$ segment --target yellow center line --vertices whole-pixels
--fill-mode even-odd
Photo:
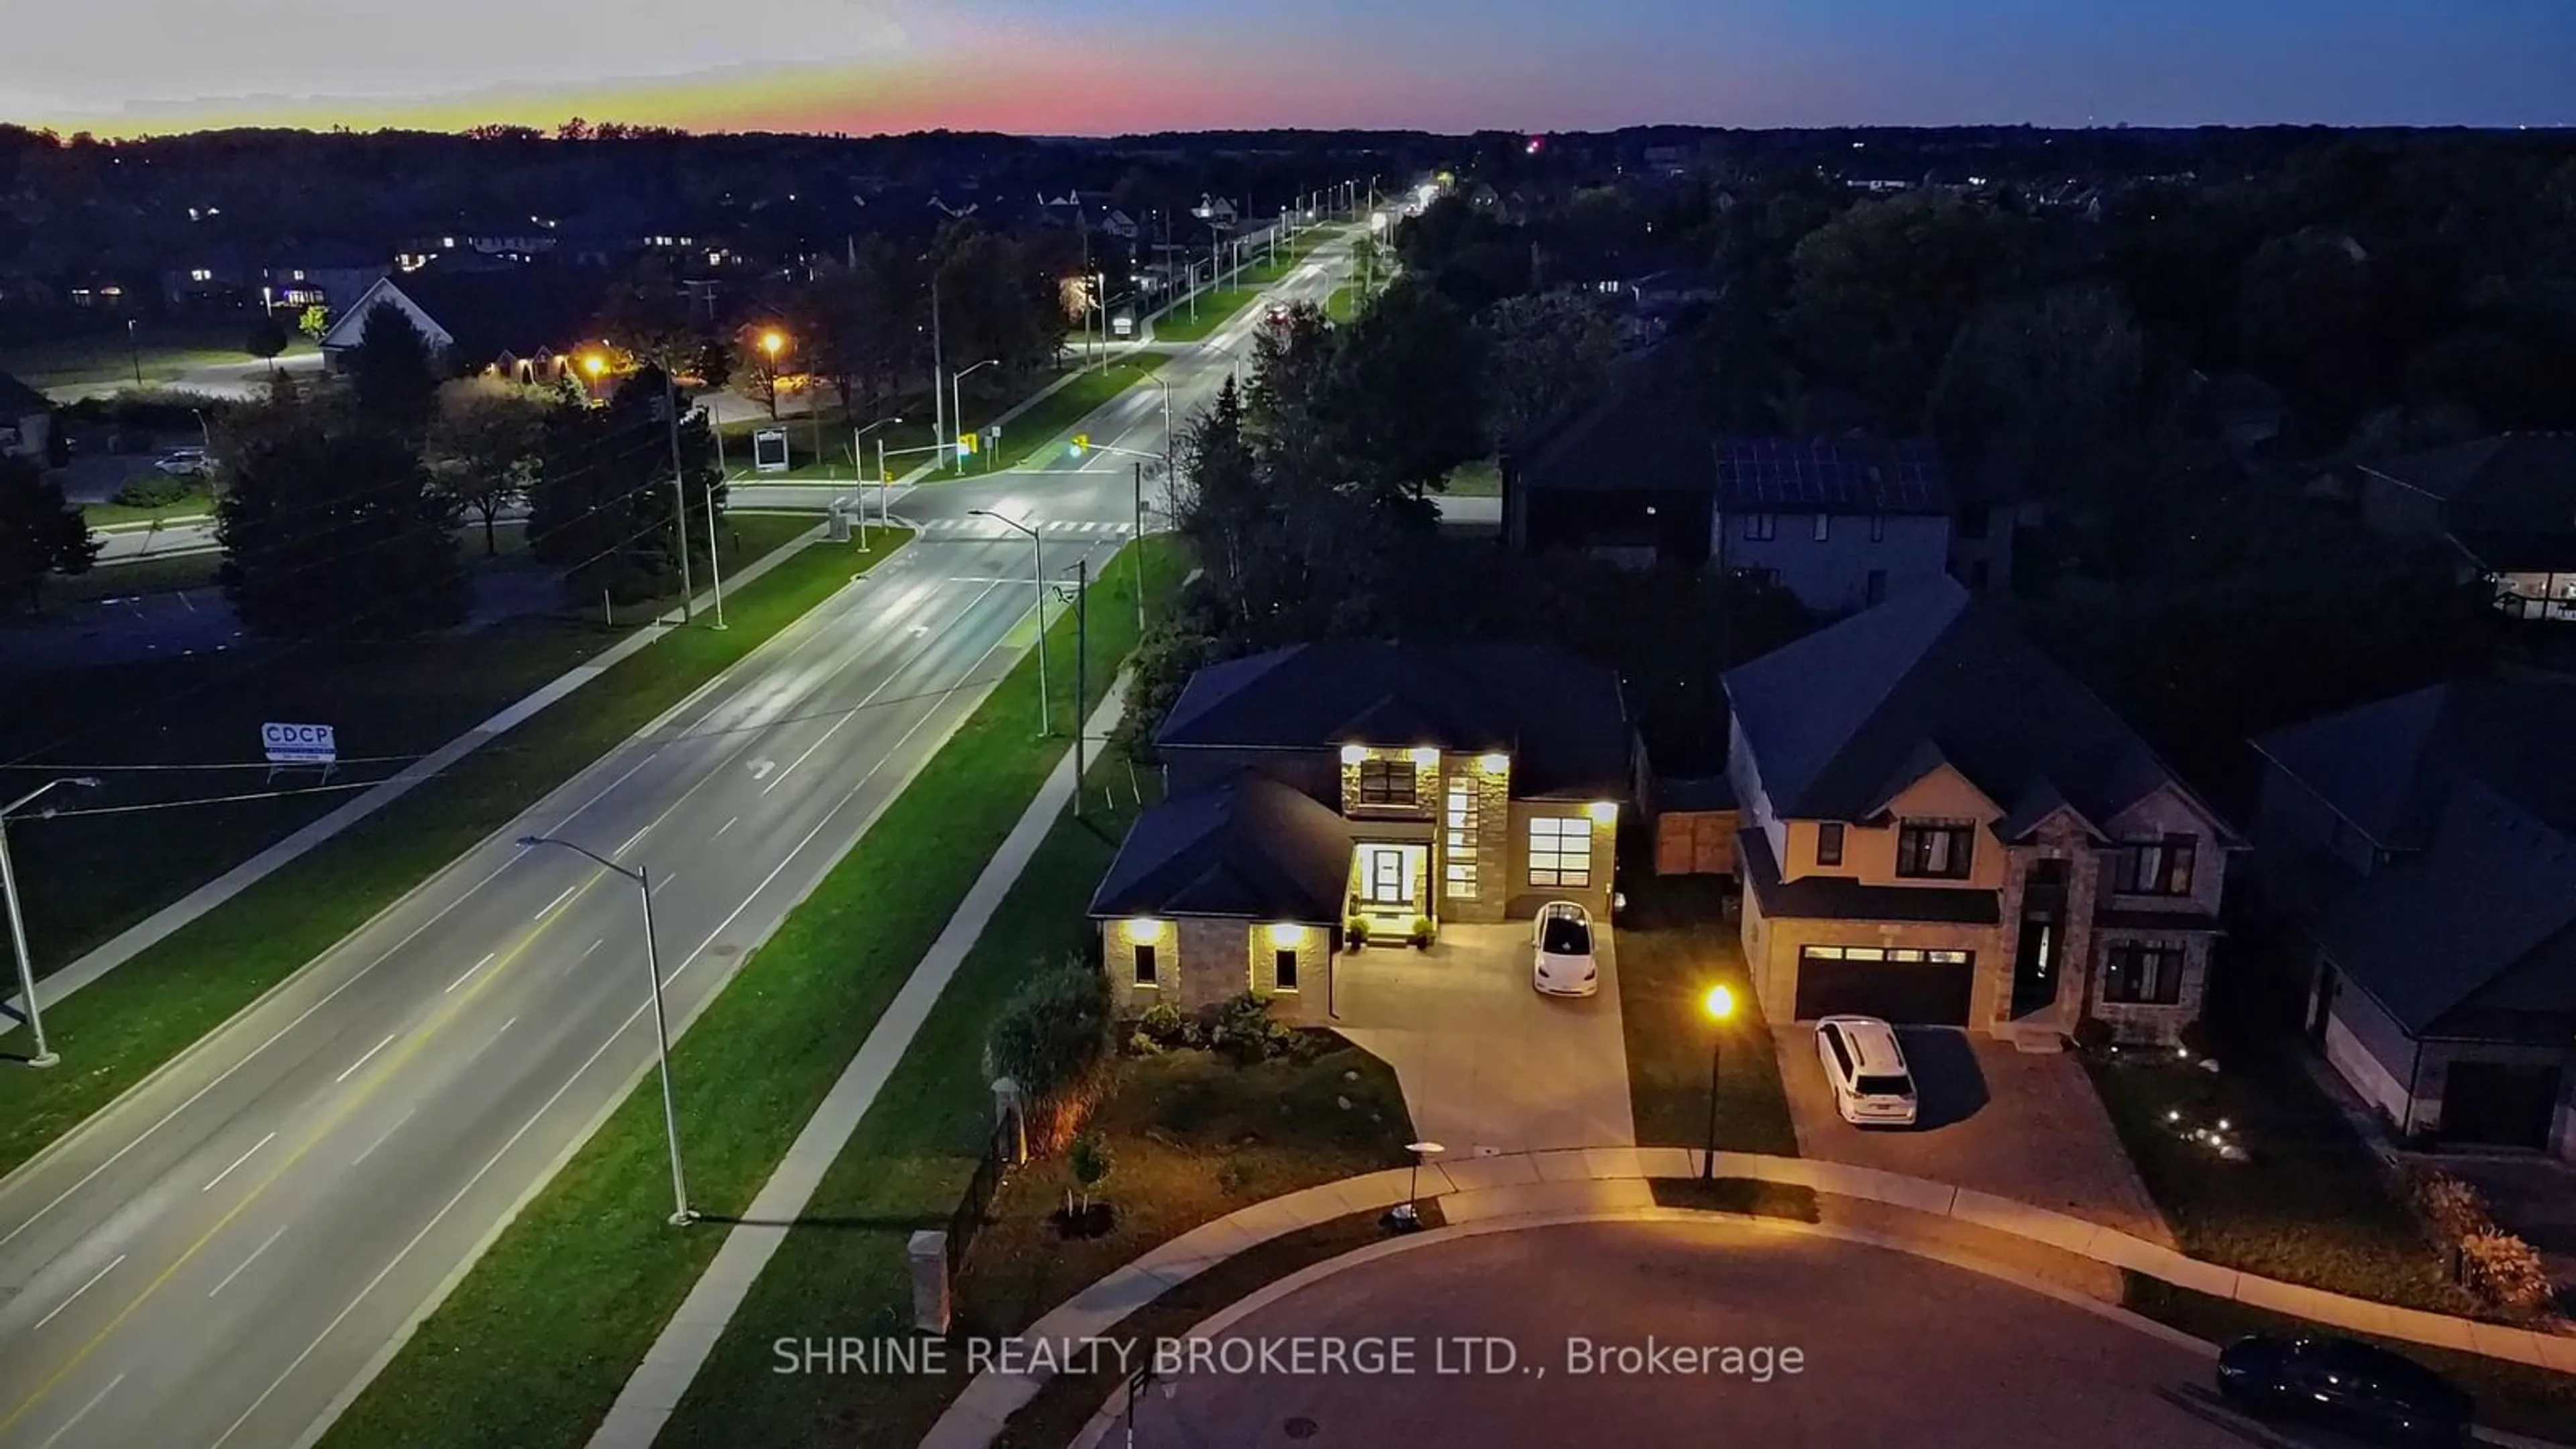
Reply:
[[[0,1423],[0,1436],[8,1433],[101,1347],[140,1308],[375,1093],[558,922],[572,913],[558,908],[494,963],[469,989],[449,1003],[365,1077],[336,1107],[233,1207],[157,1275]],[[568,905],[587,895],[607,875],[599,871],[575,890]]]

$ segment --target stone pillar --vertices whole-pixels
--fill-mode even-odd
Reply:
[[[1010,1166],[1023,1165],[1028,1159],[1024,1090],[1012,1079],[1004,1076],[990,1084],[994,1098],[996,1131],[1007,1128],[1009,1135],[1006,1153]]]
[[[908,1246],[909,1271],[912,1289],[914,1328],[924,1332],[942,1334],[948,1332],[951,1316],[951,1304],[947,1266],[947,1234],[941,1230],[920,1230],[912,1234]]]

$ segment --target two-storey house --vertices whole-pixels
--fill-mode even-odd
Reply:
[[[1733,724],[1728,771],[1739,806],[1743,949],[1765,1011],[1776,1021],[1851,1012],[1907,1023],[1965,1026],[2038,1045],[2059,1042],[2090,1016],[2129,1040],[2169,1040],[2199,1014],[2233,833],[2111,710],[2043,655],[1990,605],[1946,578],[1728,672],[1725,682]]]
[[[2374,463],[2359,468],[2356,500],[2364,521],[2386,535],[2440,538],[2457,551],[2463,573],[2484,577],[2494,589],[2496,606],[2512,618],[2576,622],[2576,432],[2508,433]]]
[[[1170,793],[1136,822],[1090,902],[1114,994],[1128,1013],[1162,1001],[1195,1012],[1249,989],[1270,997],[1285,1020],[1322,1020],[1331,1014],[1335,976],[1362,950],[1428,943],[1444,921],[1493,922],[1533,915],[1544,902],[1569,899],[1608,920],[1617,823],[1637,779],[1637,749],[1615,674],[1541,647],[1335,641],[1294,646],[1211,666],[1194,674],[1155,737]]]
[[[2264,900],[2285,916],[2303,942],[2308,1034],[2332,1068],[2400,1134],[2445,1142],[2537,1149],[2576,1159],[2576,825],[2576,685],[2536,680],[2491,680],[2431,687],[2273,733],[2256,742],[2265,766],[2253,857]]]

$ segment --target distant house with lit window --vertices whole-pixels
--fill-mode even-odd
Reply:
[[[596,272],[542,265],[494,267],[438,265],[379,277],[333,320],[319,342],[327,366],[337,371],[347,353],[361,343],[377,307],[389,306],[409,315],[445,368],[459,376],[490,372],[528,383],[548,383],[565,373],[577,348],[597,338],[587,335],[601,308],[607,285]]]
[[[2035,1044],[2056,1043],[2092,1017],[2128,1039],[2169,1040],[2199,1015],[2233,833],[2109,708],[2049,660],[1996,610],[1947,578],[1792,643],[1724,676],[1733,725],[1727,774],[1738,806],[1743,948],[1758,995],[1774,1022],[1853,1012],[1905,1023],[1963,1026]]]
[[[1193,676],[1155,737],[1171,793],[1137,820],[1091,901],[1113,990],[1126,1013],[1160,1002],[1202,1011],[1249,989],[1270,997],[1283,1020],[1321,1020],[1328,1014],[1335,972],[1355,964],[1356,953],[1429,941],[1445,922],[1491,923],[1532,916],[1547,901],[1570,900],[1608,921],[1617,819],[1634,794],[1641,759],[1615,675],[1555,650],[1525,646],[1334,641],[1293,646],[1211,666]]]
[[[2576,622],[2576,432],[2507,433],[2365,465],[2358,470],[2357,504],[2363,519],[2386,535],[2439,537],[2457,550],[2462,570],[2485,578],[2494,590],[2495,605],[2513,619]]]

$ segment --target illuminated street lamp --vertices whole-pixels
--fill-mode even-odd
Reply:
[[[1042,538],[1038,531],[1029,524],[993,510],[977,508],[968,510],[968,515],[990,518],[1028,536],[1033,546],[1033,581],[1036,591],[1037,641],[1035,646],[1038,662],[1040,737],[1044,738],[1051,734],[1047,679],[1045,605],[1047,589],[1043,560]],[[1081,728],[1078,716],[1075,727]]]
[[[780,355],[787,345],[787,338],[777,329],[767,329],[758,338],[759,347],[767,357],[769,405],[773,420],[779,418],[778,389],[779,370],[778,365]]]
[[[21,990],[22,1009],[33,1036],[33,1051],[24,1064],[36,1068],[54,1067],[59,1059],[48,1047],[40,1012],[31,958],[25,934],[19,884],[15,878],[7,848],[7,823],[16,813],[58,787],[97,788],[101,782],[93,777],[57,778],[0,808],[0,894],[5,894],[9,934],[15,957]]]
[[[950,418],[961,441],[967,432],[963,422],[961,384],[964,377],[984,368],[999,365],[999,359],[986,359],[950,373],[951,406]],[[952,468],[962,473],[964,451],[962,446],[952,452]]]
[[[1711,1025],[1711,1048],[1706,1147],[1701,1178],[1704,1183],[1714,1180],[1714,1161],[1718,1146],[1719,1073],[1724,1029],[1733,1014],[1735,1006],[1734,996],[1729,988],[1722,984],[1711,986],[1702,999],[1702,1008]]]

